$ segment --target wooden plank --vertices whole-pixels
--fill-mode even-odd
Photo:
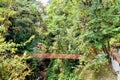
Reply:
[[[55,58],[62,59],[79,59],[81,55],[77,54],[55,54],[45,53],[42,53],[38,54],[30,54],[31,57],[36,58],[40,58],[53,59],[57,59]]]
[[[57,54],[47,53],[39,53],[35,54],[27,54],[26,56],[34,58],[39,58],[52,59],[58,59],[56,58],[61,59],[79,59],[81,55],[79,54],[59,54],[55,53]],[[6,56],[10,58],[11,56],[11,58],[15,56],[15,55],[22,56],[24,55],[22,54],[9,54]],[[0,56],[3,56],[5,54],[0,54]]]

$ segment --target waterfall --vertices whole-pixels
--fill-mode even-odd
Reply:
[[[117,76],[117,80],[120,80],[120,66],[118,62],[118,60],[117,62],[115,58],[114,60],[114,58],[111,54],[110,58],[111,58],[112,67],[115,72],[116,72]],[[117,51],[116,55],[120,60],[120,49],[118,49],[118,53]]]

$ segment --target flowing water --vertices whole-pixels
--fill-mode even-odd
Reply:
[[[114,56],[110,56],[111,60],[112,66],[114,70],[117,75],[117,80],[120,80],[120,66],[118,62],[112,57]],[[116,54],[119,59],[120,59],[120,50],[119,48]]]

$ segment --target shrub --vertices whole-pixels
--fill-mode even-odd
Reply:
[[[0,80],[25,80],[25,78],[28,74],[29,76],[31,72],[31,70],[28,65],[27,66],[25,59],[27,58],[25,56],[21,57],[17,56],[15,56],[12,58],[8,56],[0,56],[0,64],[1,62],[0,67]]]

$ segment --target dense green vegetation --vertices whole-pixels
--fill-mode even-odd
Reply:
[[[0,54],[9,55],[13,54],[45,53],[51,53],[49,54],[55,53],[78,54],[82,55],[79,60],[75,61],[71,60],[62,60],[60,59],[50,60],[47,71],[47,80],[99,80],[98,74],[105,75],[109,75],[108,71],[110,67],[107,67],[110,65],[108,55],[109,57],[110,48],[113,46],[120,46],[120,1],[118,0],[52,0],[50,4],[47,8],[40,3],[34,0],[0,0]],[[27,80],[31,78],[37,79],[37,62],[41,61],[39,60],[30,59],[31,60],[24,58],[17,57],[11,58],[8,56],[0,57],[0,79],[5,80],[25,79],[26,75]],[[9,72],[13,70],[16,76],[11,76],[14,75]],[[16,73],[17,69],[18,69],[20,73]],[[21,75],[25,70],[25,75]],[[19,64],[21,67],[23,66],[24,68],[19,68]],[[27,75],[30,75],[31,72],[31,76],[28,76]],[[12,66],[12,68],[8,68]],[[28,61],[28,63],[25,62]]]

